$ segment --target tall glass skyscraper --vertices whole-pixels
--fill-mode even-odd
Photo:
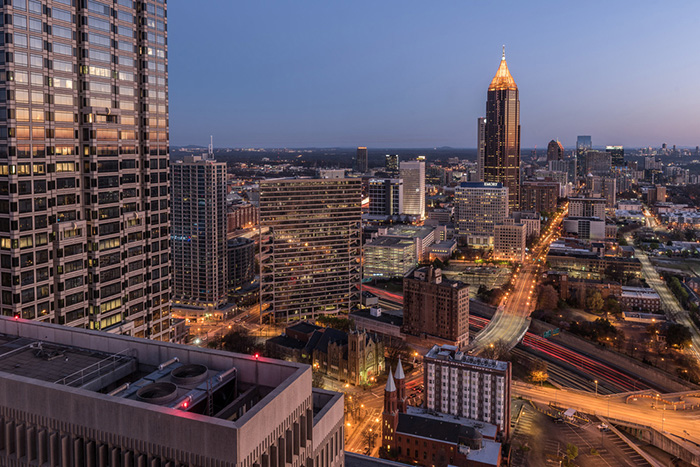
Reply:
[[[170,257],[167,20],[165,0],[79,0],[13,0],[2,5],[4,41],[0,46],[3,78],[0,93],[0,294],[2,314],[169,341],[171,269]]]
[[[508,188],[509,200],[509,208],[514,211],[518,209],[520,196],[520,152],[519,93],[518,88],[508,69],[504,51],[499,67],[488,89],[486,110],[484,169],[484,181],[501,183]]]
[[[583,174],[585,163],[585,157],[586,153],[592,149],[592,140],[591,136],[587,135],[581,135],[577,137],[576,150],[576,154],[577,166],[579,171],[579,175]]]

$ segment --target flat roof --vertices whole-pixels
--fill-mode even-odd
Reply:
[[[364,246],[367,247],[374,246],[372,247],[392,248],[401,249],[414,246],[413,240],[405,237],[386,236],[382,236],[373,240]]]
[[[453,361],[487,369],[491,369],[505,371],[508,369],[508,362],[490,359],[469,355],[459,350],[456,346],[448,345],[441,345],[443,346],[434,345],[424,357],[440,360]]]

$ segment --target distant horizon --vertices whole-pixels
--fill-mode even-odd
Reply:
[[[219,149],[234,149],[239,150],[250,149],[273,150],[278,150],[282,149],[293,150],[297,149],[302,150],[327,150],[331,149],[356,150],[358,146],[337,145],[325,146],[221,146],[214,145],[214,150]],[[367,146],[368,151],[388,149],[421,150],[438,150],[442,149],[459,150],[476,150],[476,147],[463,147],[444,145],[442,146]],[[208,149],[208,144],[203,145],[193,144],[172,144],[171,146],[177,148],[187,148]],[[623,146],[624,149],[636,150],[641,149],[661,149],[661,145],[655,146]],[[546,151],[548,146],[521,147],[521,153],[525,150],[532,150],[534,149]],[[676,149],[695,149],[699,146],[684,146],[676,145]],[[591,149],[605,149],[607,145],[599,146],[594,145]],[[565,150],[575,150],[576,146],[563,146]],[[668,145],[667,149],[672,149],[674,145]]]

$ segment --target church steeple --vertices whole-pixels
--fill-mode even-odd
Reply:
[[[384,398],[384,410],[382,414],[382,445],[389,450],[394,443],[394,433],[398,425],[398,418],[399,414],[398,407],[396,386],[392,374],[391,369],[389,366],[387,385],[386,383]]]
[[[399,412],[405,413],[407,409],[406,389],[405,378],[404,372],[402,366],[401,359],[399,358],[398,364],[394,375],[396,384],[397,392],[397,401],[398,405],[397,407]]]

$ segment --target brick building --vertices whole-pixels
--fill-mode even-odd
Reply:
[[[494,425],[487,423],[480,423],[463,417],[449,416],[410,406],[405,403],[405,377],[399,360],[395,375],[389,374],[384,396],[384,410],[382,414],[382,446],[387,456],[414,465],[445,467],[449,465],[459,467],[496,467],[501,465],[501,443],[494,441],[498,431]]]
[[[532,210],[538,212],[555,212],[560,191],[560,183],[551,181],[526,181],[522,183],[521,191],[521,210]]]
[[[403,281],[404,299],[404,316],[402,332],[413,335],[429,335],[446,340],[461,348],[469,343],[469,285],[462,282],[443,279],[441,270],[431,267],[424,267],[415,270],[412,275],[405,276]]]

